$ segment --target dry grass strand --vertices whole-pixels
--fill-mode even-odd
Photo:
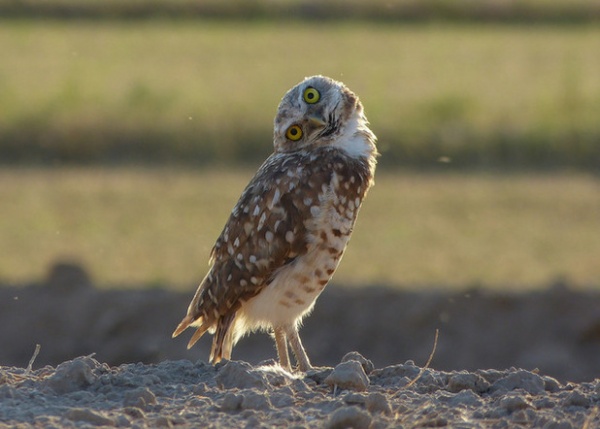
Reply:
[[[407,389],[414,385],[419,379],[427,368],[428,368],[432,361],[436,351],[439,335],[439,329],[436,329],[435,334],[433,347],[428,359],[426,363],[420,370],[418,375],[413,379],[405,386],[404,385],[404,389]]]

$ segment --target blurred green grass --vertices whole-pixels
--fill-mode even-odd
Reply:
[[[344,81],[361,96],[383,152],[382,166],[406,166],[418,168],[459,169],[573,169],[598,171],[600,156],[600,26],[522,26],[433,24],[429,25],[398,25],[364,22],[317,22],[167,21],[83,21],[3,20],[0,26],[0,106],[0,162],[28,164],[207,164],[217,162],[257,163],[270,152],[272,121],[278,102],[287,89],[307,75],[322,73]]]
[[[456,287],[480,286],[521,289],[541,287],[560,278],[581,287],[597,286],[600,275],[600,184],[595,176],[585,174],[487,175],[396,173],[380,171],[360,214],[351,243],[334,279],[337,284],[361,286],[378,283],[407,287]],[[131,168],[3,168],[0,172],[0,199],[3,203],[0,225],[0,281],[17,283],[43,277],[48,266],[58,260],[74,260],[83,264],[100,285],[151,285],[190,289],[205,275],[209,253],[242,189],[253,174],[253,169],[212,168],[204,170]]]
[[[561,277],[580,285],[598,285],[600,244],[600,194],[597,179],[600,152],[600,26],[539,26],[432,23],[411,25],[363,21],[312,21],[100,20],[5,20],[0,21],[0,199],[3,203],[0,227],[0,281],[23,282],[42,277],[48,265],[58,259],[77,259],[87,266],[101,285],[130,284],[188,287],[203,277],[209,252],[236,200],[253,171],[271,151],[273,115],[284,92],[305,76],[320,73],[342,80],[360,95],[382,151],[377,182],[361,213],[353,240],[334,281],[355,286],[378,282],[395,285],[461,287],[480,284],[495,287],[536,287]],[[416,170],[445,172],[441,174],[416,174]],[[189,167],[208,166],[200,172]]]

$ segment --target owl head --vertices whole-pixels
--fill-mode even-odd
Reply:
[[[323,76],[312,76],[302,81],[287,92],[281,101],[274,122],[274,146],[276,152],[290,152],[298,150],[308,150],[327,145],[338,146],[352,154],[374,148],[375,137],[368,127],[368,122],[363,113],[363,108],[357,96],[342,83]],[[356,138],[369,140],[367,146],[363,145]]]

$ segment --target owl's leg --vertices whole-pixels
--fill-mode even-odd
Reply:
[[[291,368],[289,358],[287,341],[286,336],[286,332],[284,328],[280,326],[274,328],[274,334],[276,346],[277,351],[281,367],[291,372]]]
[[[286,334],[288,338],[293,352],[296,358],[298,365],[298,369],[303,372],[305,372],[313,368],[302,344],[299,336],[297,327],[292,325],[286,327]]]

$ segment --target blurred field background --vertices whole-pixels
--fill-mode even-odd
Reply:
[[[599,286],[600,264],[600,9],[596,1],[520,1],[332,2],[326,4],[299,1],[207,2],[176,1],[130,2],[65,0],[48,2],[0,2],[0,180],[0,281],[13,284],[42,277],[49,264],[58,259],[76,260],[87,266],[100,285],[145,285],[189,288],[204,276],[208,254],[241,190],[271,149],[272,122],[278,102],[286,91],[306,75],[324,74],[343,81],[361,96],[382,152],[376,185],[361,212],[353,240],[334,282],[358,286],[377,283],[398,286],[536,288],[561,278],[579,287]]]

